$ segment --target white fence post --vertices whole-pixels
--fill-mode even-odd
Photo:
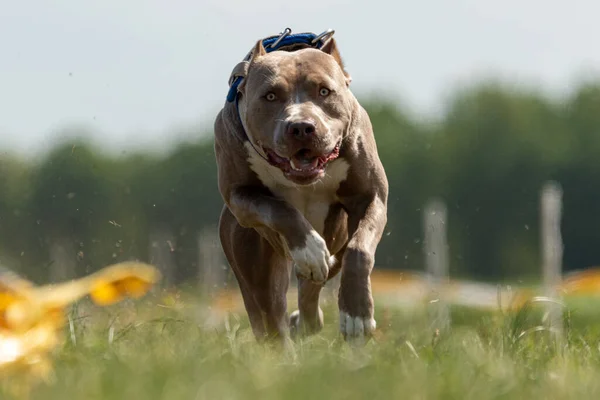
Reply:
[[[563,244],[560,227],[562,215],[562,190],[560,186],[557,182],[550,181],[545,184],[541,192],[541,241],[543,282],[545,295],[551,299],[557,301],[561,299],[557,289],[562,279],[562,266]],[[555,336],[558,341],[562,340],[563,332],[562,309],[560,305],[553,302],[549,302],[547,308],[550,327],[555,334]]]
[[[221,251],[217,228],[211,225],[203,228],[198,236],[199,256],[198,270],[199,278],[199,282],[203,295],[211,296],[215,294],[223,288],[226,280],[224,262]]]
[[[447,289],[448,277],[448,250],[446,232],[447,211],[445,205],[440,199],[432,199],[427,203],[424,211],[423,226],[425,237],[424,244],[424,248],[426,267],[431,295],[429,306],[432,318],[433,328],[442,331],[446,331],[450,326],[450,314],[444,293]]]
[[[162,283],[163,287],[170,287],[174,282],[176,264],[175,259],[175,245],[176,247],[175,237],[171,234],[169,230],[159,228],[151,231],[149,236],[149,247],[150,263],[155,265],[161,272],[163,276]]]
[[[73,241],[66,237],[50,238],[50,247],[49,251],[52,264],[50,267],[50,283],[58,283],[73,279],[76,277],[76,249]]]

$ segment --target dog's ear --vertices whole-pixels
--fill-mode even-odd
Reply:
[[[338,64],[342,70],[346,78],[346,85],[348,86],[352,79],[348,72],[346,70],[344,66],[342,58],[338,48],[337,43],[334,38],[330,38],[320,49],[327,54],[331,55]]]
[[[267,54],[267,53],[264,47],[263,42],[264,41],[260,40],[255,44],[255,46],[252,52],[252,56],[250,62],[252,62],[261,57]]]
[[[262,40],[258,40],[252,51],[251,56],[249,61],[244,61],[244,77],[246,76],[249,68],[251,64],[261,57],[267,54],[263,44]],[[243,93],[244,91],[246,79],[243,79],[238,87],[238,91]]]
[[[244,79],[247,75],[249,62],[247,61],[242,61],[236,65],[232,71],[228,82],[229,86],[231,86],[237,78],[242,78],[241,82],[238,86],[238,91],[240,90],[240,86],[243,86],[245,79]]]

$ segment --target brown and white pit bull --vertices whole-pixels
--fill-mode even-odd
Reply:
[[[388,181],[379,157],[369,117],[349,89],[350,77],[344,68],[335,40],[331,37],[314,45],[298,43],[267,51],[261,39],[245,60],[235,67],[230,82],[241,76],[235,100],[226,103],[215,120],[215,150],[218,167],[218,186],[225,203],[220,219],[220,238],[224,251],[238,281],[253,331],[257,339],[289,337],[290,330],[307,334],[318,332],[323,327],[323,315],[319,305],[319,295],[324,284],[341,270],[339,295],[340,329],[344,339],[363,342],[370,337],[376,326],[370,280],[376,250],[387,220]],[[292,264],[298,277],[298,309],[288,319],[286,297]]]

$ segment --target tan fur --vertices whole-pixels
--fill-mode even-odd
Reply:
[[[286,338],[289,334],[286,298],[290,269],[295,265],[299,280],[299,312],[292,317],[294,332],[314,333],[322,327],[322,314],[318,305],[320,290],[325,281],[342,271],[339,299],[341,332],[346,339],[367,339],[375,327],[369,276],[374,264],[374,256],[387,220],[388,181],[379,159],[369,117],[349,89],[350,77],[345,70],[335,39],[331,39],[319,50],[311,48],[266,53],[261,41],[256,44],[249,64],[235,67],[246,76],[239,88],[239,116],[234,104],[227,103],[215,120],[215,151],[217,160],[219,188],[225,203],[220,223],[221,244],[239,283],[253,330],[258,338],[273,337]],[[302,160],[298,154],[307,154],[308,159],[333,153],[339,144],[339,157],[328,163],[318,175],[291,173],[271,164],[274,153],[281,160]],[[306,121],[312,129],[300,135],[289,127]]]

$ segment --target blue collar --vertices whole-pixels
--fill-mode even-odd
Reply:
[[[294,45],[303,44],[313,48],[319,49],[335,32],[333,29],[329,29],[318,35],[311,33],[305,33],[291,34],[291,28],[286,28],[283,32],[278,35],[268,37],[262,40],[263,45],[267,53],[278,50],[283,47]],[[236,107],[237,109],[238,87],[244,78],[243,76],[237,76],[233,81],[227,95],[227,102],[231,102],[236,101]],[[250,61],[252,54],[252,50],[244,57],[244,61]]]

